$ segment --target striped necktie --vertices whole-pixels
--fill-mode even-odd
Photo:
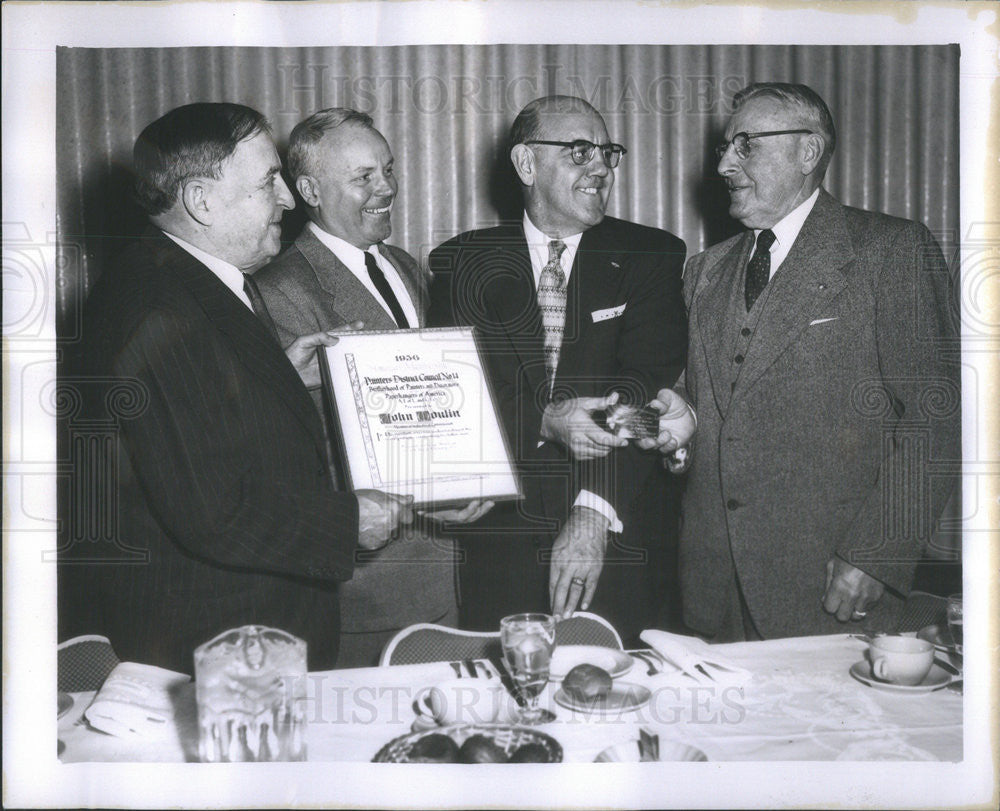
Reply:
[[[756,241],[756,249],[746,269],[745,292],[745,302],[747,313],[751,310],[755,302],[769,282],[771,264],[770,259],[770,249],[776,238],[772,230],[766,229],[760,232]]]
[[[551,392],[558,363],[564,330],[567,296],[565,274],[561,265],[560,258],[567,245],[560,240],[553,240],[548,243],[549,251],[548,261],[541,272],[538,285],[538,303],[541,314],[543,330],[543,346],[545,361],[545,366]]]

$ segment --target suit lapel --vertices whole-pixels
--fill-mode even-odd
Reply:
[[[414,275],[414,268],[402,261],[396,248],[381,242],[379,249],[381,254],[396,270],[417,312],[418,324],[413,326],[423,327],[425,323],[425,314],[427,306],[427,290],[426,285],[422,285],[420,279]]]
[[[821,189],[820,195],[785,260],[769,284],[774,286],[769,292],[752,342],[734,392],[734,397],[752,385],[800,335],[835,296],[839,294],[847,282],[845,267],[856,259],[841,205]]]
[[[729,251],[713,266],[705,270],[706,280],[692,305],[692,312],[697,312],[697,325],[704,348],[714,398],[721,413],[725,413],[730,400],[731,358],[731,342],[735,326],[729,324],[730,302],[734,286],[739,287],[743,268],[748,260],[754,240],[752,230],[735,242]]]
[[[624,259],[621,252],[609,250],[603,237],[601,224],[583,232],[575,257],[567,289],[567,306],[565,328],[557,376],[586,374],[589,364],[587,355],[577,353],[576,348],[581,347],[580,339],[592,311],[605,302],[617,301],[617,291],[620,285]]]
[[[217,276],[187,252],[168,239],[164,238],[165,242],[162,246],[166,266],[170,268],[198,302],[213,325],[228,338],[232,349],[251,373],[265,380],[272,390],[286,401],[289,408],[309,431],[321,452],[325,456],[321,426],[316,418],[315,407],[301,381],[285,354],[259,319],[222,282]]]
[[[342,263],[338,257],[314,235],[308,225],[296,241],[296,246],[310,265],[322,289],[331,296],[339,312],[351,314],[352,320],[362,320],[368,330],[394,329],[397,325],[359,279]]]
[[[532,390],[539,391],[545,384],[543,333],[540,312],[538,308],[534,281],[526,239],[522,227],[511,227],[509,232],[498,232],[496,246],[488,250],[495,254],[496,261],[491,263],[490,271],[498,276],[490,285],[491,294],[487,304],[493,311],[496,326],[505,333],[525,372]],[[523,307],[525,300],[529,301],[528,308]]]

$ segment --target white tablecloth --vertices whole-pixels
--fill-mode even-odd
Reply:
[[[576,713],[553,702],[554,684],[547,688],[540,701],[557,715],[555,721],[538,728],[556,738],[563,747],[565,762],[590,762],[603,748],[636,738],[638,725],[653,729],[665,740],[679,740],[702,749],[711,761],[824,760],[962,760],[962,695],[952,689],[916,694],[883,691],[860,683],[849,674],[850,665],[864,658],[865,643],[845,635],[740,643],[718,646],[727,656],[753,673],[744,686],[700,687],[671,673],[650,677],[640,662],[620,679],[650,687],[653,700],[640,710],[610,716]],[[413,700],[423,689],[456,675],[447,662],[418,665],[328,671],[310,674],[308,745],[309,761],[369,761],[390,739],[409,733],[415,714]],[[176,725],[157,740],[124,740],[90,730],[80,718],[94,694],[75,694],[75,706],[58,722],[62,761],[180,761],[196,759],[197,740],[193,685],[178,696]]]

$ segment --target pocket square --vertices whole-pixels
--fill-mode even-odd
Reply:
[[[822,318],[816,319],[810,322],[809,326],[817,325],[833,321],[839,320],[839,317],[829,317],[827,318]]]
[[[627,304],[618,305],[620,306],[594,311],[591,312],[592,321],[595,323],[602,321],[612,319],[621,316],[625,311]]]

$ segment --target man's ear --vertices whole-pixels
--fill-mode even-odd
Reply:
[[[822,157],[825,145],[824,139],[817,132],[804,137],[801,154],[802,158],[802,174],[807,175],[812,174],[815,170]]]
[[[190,217],[200,224],[207,226],[212,224],[212,215],[206,181],[202,178],[192,178],[184,181],[181,191],[181,200],[185,210]]]
[[[517,144],[512,148],[510,156],[515,170],[522,183],[527,186],[533,186],[535,178],[535,154],[526,144]]]
[[[307,175],[302,175],[295,179],[295,187],[306,205],[312,208],[318,207],[320,201],[319,196],[319,185],[314,177]]]

